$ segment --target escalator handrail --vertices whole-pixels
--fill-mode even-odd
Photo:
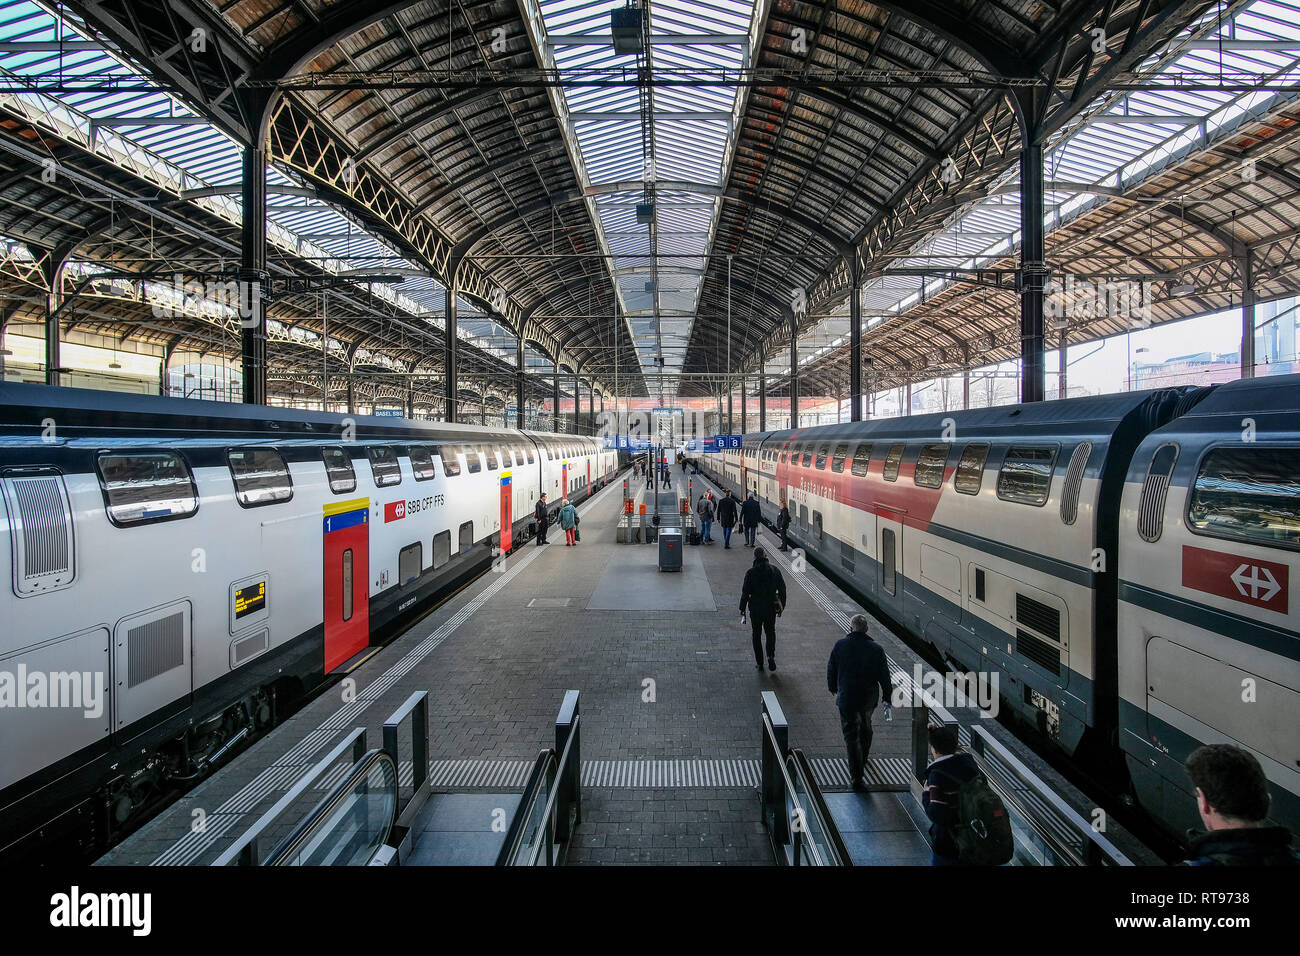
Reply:
[[[262,865],[269,866],[281,866],[298,848],[350,793],[359,780],[363,779],[378,764],[386,762],[392,767],[393,792],[392,809],[380,846],[387,842],[396,821],[398,777],[398,770],[390,755],[382,749],[372,749],[361,757],[344,777],[295,827],[267,856]]]
[[[793,748],[787,759],[803,782],[812,804],[811,808],[827,837],[828,847],[834,859],[829,861],[824,861],[827,865],[852,866],[852,859],[832,814],[827,804],[810,762],[801,749]]]
[[[541,751],[535,761],[516,812],[495,865],[506,866],[517,856],[523,839],[523,832],[531,815],[529,811],[538,798],[538,794],[551,766],[557,763],[557,758],[554,750],[549,748]]]
[[[554,781],[547,803],[542,814],[542,825],[547,826],[555,811],[555,805],[559,794],[562,788],[561,782],[572,753],[574,741],[578,738],[578,729],[580,722],[580,715],[575,715],[571,724],[572,731],[569,735],[563,752],[556,762]],[[527,865],[535,866],[539,855],[547,841],[538,840]]]
[[[784,759],[775,760],[775,765],[782,778],[784,795],[796,810],[804,812],[806,817],[806,811],[798,797],[789,769],[791,762],[790,756],[788,752]],[[769,744],[778,756],[781,752],[770,717],[765,712],[762,716],[762,724]],[[807,848],[816,866],[826,865],[816,845],[799,839],[800,846]],[[792,833],[790,847],[794,847],[796,838]],[[797,853],[794,859],[797,866]]]
[[[971,753],[990,784],[1053,851],[1077,865],[1086,866],[1093,862],[1089,857],[1089,847],[1103,865],[1133,866],[1133,861],[1101,833],[1097,831],[1007,748],[981,728],[974,728],[971,735]],[[1033,791],[1058,815],[1058,819],[1078,837],[1083,853],[1063,840],[1040,819],[1040,811],[1026,805],[1020,796],[1002,783],[1003,776],[1021,780],[1027,789]],[[995,768],[994,759],[1007,770],[999,774]]]

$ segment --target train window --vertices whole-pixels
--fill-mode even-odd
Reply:
[[[497,453],[491,446],[483,445],[481,448],[489,471],[499,470],[499,463]]]
[[[844,469],[849,447],[847,443],[838,444],[835,450],[831,470],[835,473],[842,473]]]
[[[455,446],[442,446],[439,450],[439,456],[442,463],[444,475],[448,477],[460,475],[461,470],[457,450]]]
[[[1300,547],[1300,448],[1294,447],[1213,448],[1202,460],[1189,500],[1187,518],[1190,527],[1198,531],[1223,537],[1240,538],[1291,547]]]
[[[450,531],[446,530],[438,533],[433,540],[433,568],[437,569],[445,565],[450,559],[450,552],[451,544]]]
[[[462,554],[471,550],[474,542],[473,522],[469,521],[461,524],[459,528],[459,549]]]
[[[1013,446],[1008,449],[999,472],[997,484],[997,496],[1004,500],[1039,506],[1044,505],[1048,497],[1057,449],[1055,446]]]
[[[975,568],[975,582],[974,595],[976,599],[982,602],[986,600],[986,575],[984,569],[980,568]]]
[[[417,481],[425,481],[437,477],[431,449],[426,446],[409,446],[408,453],[414,477]]]
[[[921,448],[913,474],[914,484],[922,487],[933,488],[939,488],[943,484],[944,474],[949,447],[948,443],[926,444]]]
[[[342,621],[349,621],[353,615],[353,549],[346,549],[343,553],[341,561],[341,573]]]
[[[152,521],[186,517],[195,513],[198,507],[198,496],[191,472],[182,458],[170,451],[127,454],[104,454],[99,457],[98,466],[103,487],[107,500],[107,513],[113,524],[121,526],[134,525]]]
[[[867,476],[868,472],[872,448],[872,444],[861,444],[855,449],[852,466],[852,475],[859,477]]]
[[[416,542],[401,549],[399,553],[398,574],[399,585],[406,585],[418,579],[422,568],[422,542]]]
[[[531,446],[525,448],[526,460],[528,464],[535,464],[535,459],[534,452]]]
[[[801,463],[802,467],[807,467],[811,465],[812,461],[812,451],[813,447],[809,442],[803,445],[803,453]]]
[[[336,494],[353,492],[356,488],[356,479],[350,455],[343,448],[333,447],[322,448],[322,457],[325,465],[330,491]]]
[[[897,480],[904,448],[904,444],[895,444],[891,446],[884,463],[883,474],[884,479],[892,482]]]
[[[503,468],[507,468],[512,467],[515,462],[513,460],[511,451],[509,447],[505,445],[500,445],[500,453],[502,465]]]
[[[478,450],[472,446],[467,445],[463,447],[469,474],[474,474],[479,473],[482,469],[482,464],[480,459]]]
[[[237,502],[243,507],[253,507],[290,500],[292,496],[292,480],[283,458],[276,449],[264,446],[227,449],[227,459],[234,484]]]
[[[988,443],[969,443],[964,448],[956,470],[954,485],[957,492],[970,495],[978,494],[982,485],[982,476],[989,449]]]
[[[401,474],[397,456],[393,449],[387,446],[369,446],[367,452],[371,465],[374,482],[377,487],[383,487],[400,484],[401,480]]]
[[[108,517],[117,525],[141,524],[174,518],[185,518],[199,510],[199,497],[185,460],[169,451],[153,453],[121,455],[99,455],[99,474],[108,502]]]
[[[812,513],[812,532],[814,539],[820,542],[823,538],[823,518],[821,512],[814,510]]]
[[[815,468],[822,470],[826,469],[827,460],[829,456],[831,447],[829,443],[822,443],[818,449],[815,464]]]

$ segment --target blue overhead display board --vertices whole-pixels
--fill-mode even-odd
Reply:
[[[650,440],[633,436],[621,435],[607,435],[603,436],[604,448],[631,451],[646,451],[653,445]]]

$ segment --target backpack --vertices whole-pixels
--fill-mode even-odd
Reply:
[[[960,784],[956,790],[958,821],[952,832],[960,863],[974,865],[1001,865],[1010,861],[1014,853],[1014,842],[1009,815],[1002,800],[992,789],[983,773],[978,773],[970,779]]]

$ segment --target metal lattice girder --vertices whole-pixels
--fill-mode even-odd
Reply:
[[[471,262],[465,261],[453,265],[451,261],[451,243],[429,220],[416,214],[414,206],[366,164],[357,165],[334,136],[298,105],[289,99],[281,99],[270,119],[271,150],[280,161],[336,194],[342,201],[362,207],[368,214],[367,221],[383,225],[389,239],[400,248],[410,249],[443,282],[454,285],[461,294],[496,309],[512,328],[518,325],[521,311],[518,303],[498,291],[485,274]]]

